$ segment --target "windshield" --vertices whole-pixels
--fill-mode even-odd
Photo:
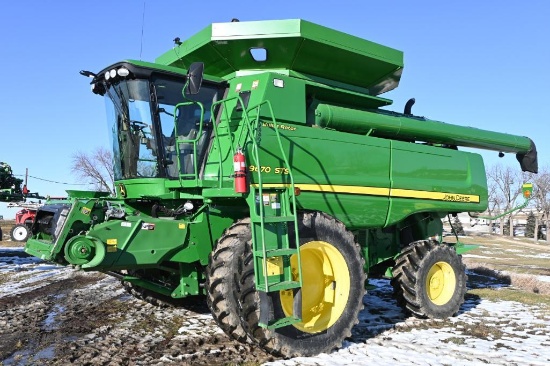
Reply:
[[[184,79],[178,80],[153,75],[152,80],[140,79],[124,80],[109,86],[105,94],[107,116],[112,138],[115,180],[145,177],[192,178],[197,176],[198,168],[204,157],[207,141],[211,131],[210,114],[211,105],[217,98],[218,89],[206,85],[202,87],[199,94],[186,97],[197,102],[193,103],[183,98]],[[200,103],[204,109],[204,117],[201,122]]]

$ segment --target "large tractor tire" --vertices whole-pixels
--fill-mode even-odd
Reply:
[[[21,242],[26,242],[30,235],[30,230],[28,226],[24,224],[17,224],[11,229],[10,234],[10,236],[12,240],[12,241]]]
[[[251,241],[250,219],[248,218],[237,222],[227,229],[217,243],[215,248],[209,258],[209,263],[206,270],[207,304],[210,309],[214,319],[218,325],[229,337],[243,343],[248,341],[247,335],[241,324],[239,316],[239,288],[239,282],[237,276],[238,270],[239,258],[243,255],[246,243]]]
[[[205,297],[202,295],[196,295],[183,298],[174,298],[149,290],[126,281],[122,281],[123,288],[132,296],[140,300],[161,308],[169,308],[171,307],[182,308],[200,313],[204,313],[208,312],[206,306]],[[157,276],[155,269],[142,269],[140,270],[125,270],[121,271],[121,274],[128,275],[145,279],[151,281]]]
[[[302,322],[271,330],[259,326],[260,305],[265,307],[275,320],[292,315],[293,303],[293,290],[272,292],[262,297],[266,303],[260,304],[260,295],[255,289],[252,249],[249,241],[246,245],[244,254],[239,265],[241,314],[242,323],[250,338],[270,354],[287,357],[308,356],[330,351],[341,346],[344,339],[351,336],[351,329],[358,321],[358,314],[363,307],[365,275],[363,267],[364,261],[360,253],[359,246],[355,243],[353,234],[346,230],[343,224],[322,213],[315,212],[299,215],[299,235],[303,282],[302,293]],[[297,261],[294,255],[291,259],[291,265],[296,274]],[[290,239],[294,237],[294,230],[289,228]]]
[[[462,260],[453,247],[428,240],[424,240],[411,243],[397,258],[393,273],[392,285],[398,302],[408,313],[421,318],[446,318],[452,316],[458,312],[464,300],[467,278]]]

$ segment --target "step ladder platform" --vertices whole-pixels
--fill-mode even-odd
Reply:
[[[276,249],[266,250],[265,253],[265,258],[271,258],[276,257],[289,256],[297,254],[298,249],[290,248],[285,248],[283,249]],[[260,258],[264,258],[264,253],[261,251],[255,251],[254,254],[255,256]]]
[[[299,281],[283,281],[276,283],[272,284],[268,284],[267,289],[269,291],[264,291],[267,292],[273,292],[292,289],[301,287],[301,285]]]
[[[259,326],[263,328],[272,330],[301,322],[302,320],[301,318],[297,318],[290,316],[292,317],[287,317],[275,320],[270,321],[266,324],[262,322],[259,322]]]
[[[250,220],[254,223],[261,223],[262,221],[265,223],[275,223],[290,222],[294,222],[294,216],[266,216],[264,217],[255,217]]]

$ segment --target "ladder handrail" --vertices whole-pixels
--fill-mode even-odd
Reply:
[[[291,208],[287,206],[287,210],[292,214],[293,218],[297,261],[299,265],[298,268],[298,275],[300,287],[303,285],[301,269],[301,262],[299,246],[299,238],[296,205],[296,198],[293,174],[287,157],[284,150],[279,130],[278,124],[275,118],[271,102],[269,100],[265,100],[247,110],[247,115],[254,110],[258,112],[255,119],[257,131],[262,129],[262,123],[260,120],[260,113],[261,109],[265,104],[268,108],[268,111],[272,121],[274,130],[283,160],[289,172],[290,184],[290,190],[289,195],[292,200],[292,208],[295,212],[291,212]],[[257,171],[258,177],[258,189],[260,197],[262,197],[263,188],[261,176],[261,166],[259,162],[259,147],[257,143],[256,138],[252,138],[256,163],[258,167]],[[265,243],[264,230],[264,222],[263,205],[260,201],[260,225],[261,229],[262,243]],[[268,289],[268,285],[267,272],[264,267],[264,273],[266,289]],[[265,259],[266,257],[266,250],[265,245],[262,245],[262,254]],[[252,131],[250,131],[252,136],[253,136]]]
[[[298,227],[298,217],[294,179],[291,167],[279,131],[279,124],[276,119],[271,102],[268,99],[248,108],[244,108],[239,118],[240,131],[238,136],[232,133],[230,113],[226,104],[236,100],[237,105],[245,106],[243,99],[239,95],[215,102],[212,106],[212,116],[216,107],[221,105],[224,110],[217,119],[220,124],[214,123],[214,137],[219,156],[219,187],[222,188],[223,174],[223,160],[220,138],[219,126],[227,127],[229,146],[229,152],[234,154],[236,149],[250,147],[250,162],[256,163],[257,185],[251,186],[247,199],[250,209],[253,250],[256,285],[257,290],[265,293],[275,291],[292,288],[301,288],[303,285]],[[287,217],[276,225],[278,234],[283,236],[276,244],[277,248],[282,249],[286,254],[275,255],[283,261],[283,277],[270,285],[268,270],[268,247],[270,247],[266,242],[266,227],[267,223],[266,212],[263,202],[264,186],[260,158],[260,150],[263,122],[262,117],[272,124],[268,126],[273,128],[280,153],[280,158],[288,171],[288,177],[281,176],[282,185],[274,189],[282,191],[276,194],[280,197],[280,215]],[[283,257],[296,255],[298,265],[297,272],[298,278],[294,279],[294,275],[291,268],[290,261],[285,261]],[[283,221],[287,221],[287,225],[294,224],[294,248],[291,248],[291,240],[287,230],[281,231]],[[294,322],[301,320],[301,308],[292,317]],[[299,300],[294,300],[301,304],[301,293],[295,293]],[[267,112],[262,116],[262,108],[267,108]],[[258,196],[260,202],[255,201]],[[262,245],[259,252],[258,245]],[[289,249],[286,253],[283,249]]]
[[[230,153],[234,156],[236,149],[235,142],[232,134],[231,133],[229,123],[231,119],[228,113],[228,109],[225,104],[236,99],[238,103],[244,106],[244,102],[240,95],[237,95],[232,97],[220,100],[213,103],[211,107],[211,115],[215,115],[215,111],[216,106],[221,105],[223,110],[224,115],[230,141],[231,150]],[[218,178],[219,184],[219,188],[222,188],[223,176],[223,162],[222,153],[218,130],[218,125],[214,119],[213,124],[214,136],[214,140],[216,140],[219,158],[218,165],[219,163],[219,174]],[[249,121],[247,113],[244,110],[241,118],[245,120],[245,125],[249,128]],[[220,115],[220,125],[224,122],[224,118]],[[239,136],[239,140],[242,135],[242,128]]]

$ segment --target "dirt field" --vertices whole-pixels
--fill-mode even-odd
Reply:
[[[406,317],[393,300],[388,280],[373,280],[377,288],[364,297],[365,309],[360,315],[360,321],[353,331],[353,335],[338,352],[316,358],[285,360],[276,359],[249,345],[240,344],[230,340],[219,330],[202,301],[177,309],[158,308],[129,296],[116,279],[97,273],[83,273],[67,267],[56,266],[26,255],[19,246],[9,241],[0,242],[0,359],[2,365],[255,365],[267,363],[282,365],[348,365],[366,362],[371,365],[404,364],[540,364],[550,363],[550,280],[550,248],[545,245],[493,237],[485,238],[463,238],[466,242],[477,241],[481,247],[465,255],[469,278],[467,299],[458,316],[444,321],[422,320]],[[514,318],[516,313],[530,314],[531,318]],[[487,322],[494,311],[499,320]],[[488,343],[488,351],[481,352],[481,345]],[[494,352],[500,352],[500,359],[495,356]],[[470,341],[478,345],[471,348]]]
[[[5,247],[8,246],[20,246],[20,243],[14,243],[10,241],[10,232],[15,223],[15,220],[0,220],[0,228],[2,232],[2,238],[0,238],[0,245]]]

